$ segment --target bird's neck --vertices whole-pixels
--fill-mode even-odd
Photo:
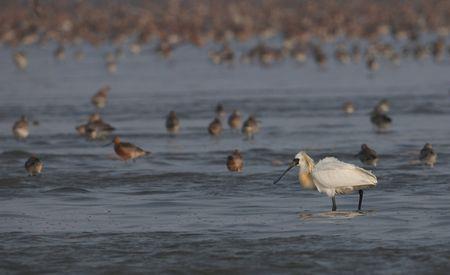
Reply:
[[[299,181],[302,188],[307,189],[315,189],[315,185],[314,184],[313,179],[310,172],[308,171],[301,171],[300,169],[299,176]]]

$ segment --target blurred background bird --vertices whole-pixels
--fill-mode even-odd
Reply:
[[[13,133],[16,139],[26,139],[29,135],[29,123],[26,117],[27,116],[21,116],[21,118],[17,121],[14,124],[12,128]]]
[[[226,165],[229,171],[236,172],[242,172],[244,164],[242,155],[240,151],[236,149],[227,157],[227,160]]]
[[[437,155],[433,149],[431,144],[430,143],[426,143],[422,149],[421,148],[419,159],[422,163],[431,167],[433,167],[435,164],[437,160]]]
[[[210,135],[215,136],[219,136],[221,134],[223,127],[222,129],[222,124],[219,118],[215,118],[209,125],[208,127],[208,131]]]
[[[238,110],[234,110],[230,116],[229,115],[228,124],[229,125],[231,129],[239,129],[241,126],[241,115],[239,111]]]
[[[255,117],[251,115],[248,118],[243,124],[242,129],[242,133],[248,138],[253,138],[253,137],[259,130],[259,124],[255,118]]]
[[[354,102],[348,101],[346,101],[343,105],[343,107],[342,108],[345,114],[350,114],[354,113],[355,109],[355,107],[353,103]]]
[[[377,165],[379,159],[377,153],[366,144],[363,144],[362,143],[360,152],[356,155],[363,164],[374,166],[378,166]]]
[[[111,89],[112,88],[108,85],[104,85],[106,86],[101,87],[98,91],[91,99],[92,104],[97,108],[103,108],[106,106],[108,95]]]
[[[180,127],[180,122],[175,112],[176,111],[170,111],[167,117],[166,122],[166,128],[169,134],[175,134],[179,133]]]
[[[38,158],[36,156],[32,155],[25,163],[25,168],[29,175],[31,176],[35,176],[41,173],[43,169],[43,165],[42,161]]]

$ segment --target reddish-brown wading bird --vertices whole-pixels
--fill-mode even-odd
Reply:
[[[135,145],[130,143],[125,142],[121,142],[120,138],[117,136],[113,139],[112,143],[114,143],[114,150],[115,152],[122,160],[127,161],[131,159],[132,160],[151,154],[151,152],[147,151],[146,151]],[[111,144],[111,143],[108,144],[104,146],[107,146]]]

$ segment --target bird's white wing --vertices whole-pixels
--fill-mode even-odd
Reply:
[[[351,164],[345,163],[333,157],[328,157],[318,162],[312,172],[312,176],[316,184],[323,189],[336,189],[337,193],[342,193],[367,187],[375,186],[377,182],[376,176],[369,171],[366,170]]]

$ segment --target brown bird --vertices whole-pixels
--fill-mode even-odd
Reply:
[[[229,117],[228,121],[228,125],[229,125],[231,129],[239,129],[241,126],[241,115],[239,111],[238,110],[234,110],[232,114]]]
[[[221,123],[220,119],[216,118],[209,124],[208,129],[208,131],[210,135],[216,136],[220,135],[223,129],[222,127],[222,123]]]
[[[242,172],[244,163],[243,164],[243,159],[241,154],[239,150],[235,150],[231,153],[232,154],[228,156],[226,165],[227,165],[228,170],[234,172]]]
[[[103,108],[106,106],[108,94],[111,89],[112,88],[108,85],[104,85],[106,86],[101,87],[98,91],[91,99],[92,104],[97,108]]]
[[[98,113],[94,113],[89,117],[89,121],[85,126],[85,132],[88,138],[93,139],[103,138],[107,136],[110,133],[116,129],[109,124],[103,121]]]
[[[348,101],[344,103],[342,108],[344,112],[344,113],[349,114],[350,114],[354,113],[355,109],[355,108],[354,104],[350,101]]]
[[[36,156],[32,155],[26,162],[24,166],[25,166],[26,171],[28,172],[30,176],[35,176],[41,173],[43,169],[43,164]]]
[[[437,155],[433,149],[431,144],[430,143],[426,143],[422,149],[421,148],[419,160],[424,164],[428,165],[431,167],[433,167],[437,160]]]
[[[370,119],[372,123],[376,126],[378,130],[383,131],[389,129],[392,123],[392,119],[386,114],[379,111],[378,108],[376,108],[371,112],[370,117]]]
[[[377,153],[373,149],[369,148],[367,144],[362,144],[361,147],[361,151],[355,156],[359,158],[361,162],[365,164],[370,165],[376,166],[379,159]]]
[[[175,112],[174,111],[170,111],[169,115],[167,116],[166,123],[166,128],[169,134],[176,134],[179,132],[180,126],[180,122]]]
[[[113,140],[115,153],[123,160],[126,161],[131,160],[151,154],[151,152],[147,151],[144,150],[140,148],[133,144],[125,142],[121,142],[120,138],[117,135]]]
[[[65,59],[65,50],[63,46],[61,45],[60,44],[54,52],[54,56],[56,59],[61,61]]]
[[[26,117],[25,116],[21,116],[21,118],[17,121],[14,124],[12,128],[13,133],[16,139],[26,139],[29,135],[29,123]]]
[[[93,113],[95,114],[90,115],[88,122],[88,123],[77,126],[76,129],[79,134],[80,135],[88,137],[90,139],[97,139],[106,137],[108,134],[115,130],[116,129],[109,124],[103,121],[98,113]]]
[[[254,117],[253,116],[249,116],[249,117],[244,123],[242,127],[242,132],[245,136],[250,138],[254,136],[253,135],[259,131],[259,127],[258,123]]]

